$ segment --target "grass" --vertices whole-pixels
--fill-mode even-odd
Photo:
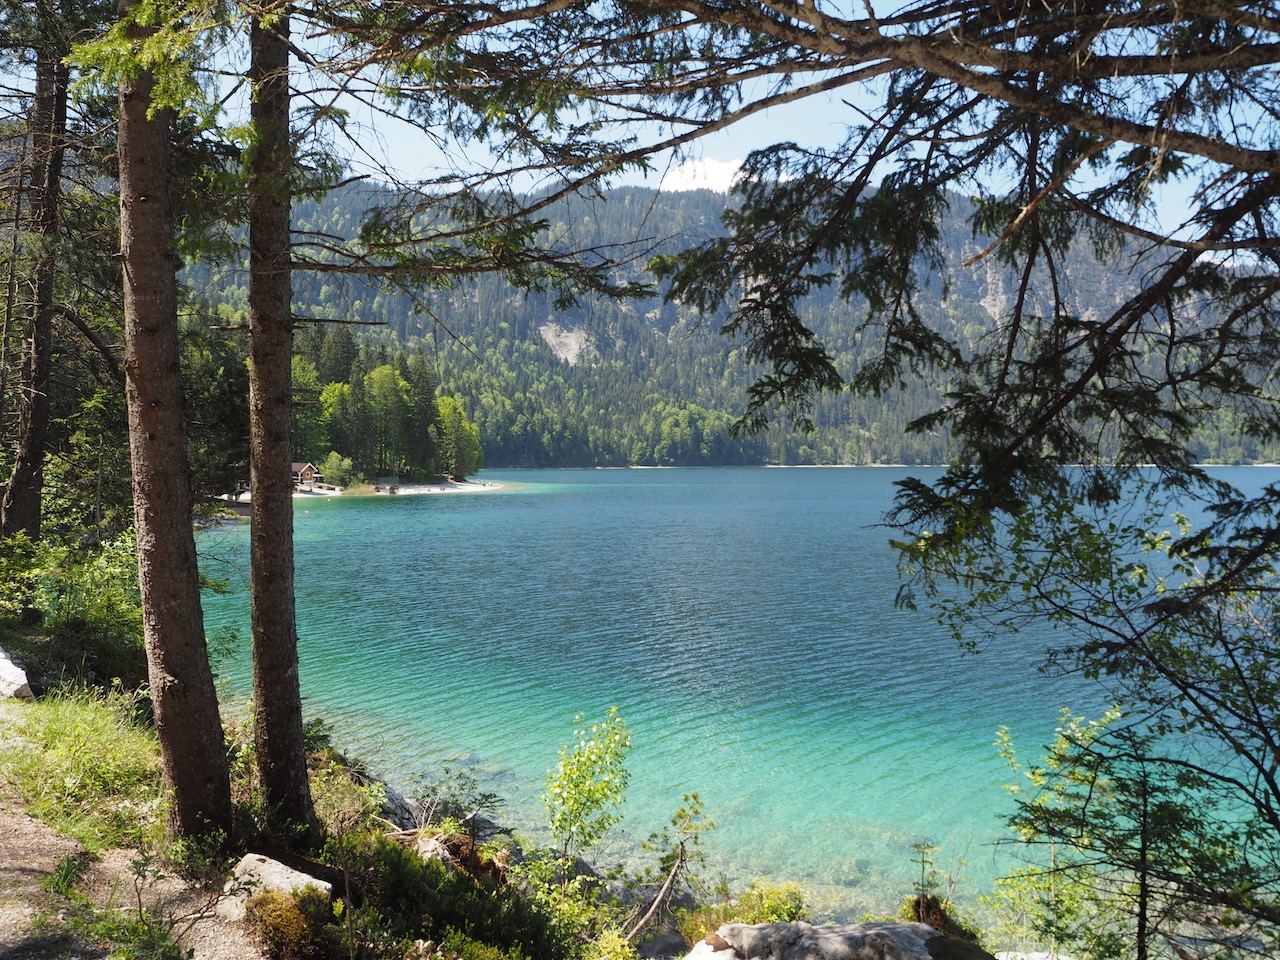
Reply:
[[[78,840],[89,853],[115,847],[140,847],[156,843],[162,832],[159,753],[154,733],[139,720],[139,696],[115,690],[106,693],[81,689],[55,694],[25,708],[14,732],[23,744],[0,753],[0,773],[16,789],[31,812],[63,834]]]
[[[143,904],[142,890],[158,875],[159,858],[186,876],[207,860],[209,877],[218,872],[224,862],[207,850],[163,844],[163,809],[158,742],[148,723],[147,698],[117,685],[107,692],[87,686],[69,687],[20,708],[0,750],[0,777],[33,815],[80,844],[84,852],[64,860],[47,880],[46,889],[62,901],[63,924],[90,942],[110,946],[113,956],[144,960],[182,960],[183,951],[174,945],[190,920]],[[633,957],[633,946],[624,940],[609,909],[591,893],[568,901],[558,880],[548,890],[563,902],[554,910],[516,883],[504,886],[421,859],[414,850],[386,836],[377,817],[383,799],[380,786],[366,782],[326,746],[323,731],[311,730],[312,791],[330,839],[320,857],[343,869],[349,885],[336,908],[302,910],[303,925],[290,909],[267,911],[275,932],[277,960],[309,960],[313,957],[397,957],[415,940],[433,939],[432,960],[554,960]],[[142,850],[133,866],[135,902],[97,904],[79,889],[85,862],[112,847]],[[241,807],[248,828],[256,805],[248,743],[239,752]],[[753,910],[795,910],[790,890],[754,890]]]

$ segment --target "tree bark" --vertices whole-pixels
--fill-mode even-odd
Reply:
[[[291,300],[289,161],[289,22],[283,6],[276,15],[254,17],[250,28],[250,76],[254,89],[251,116],[256,136],[250,163],[250,359],[251,605],[256,760],[265,801],[282,826],[299,829],[301,843],[314,837],[317,826],[306,770],[296,630],[291,463],[292,373],[293,334]]]
[[[125,370],[140,585],[150,685],[169,807],[168,827],[171,837],[210,835],[231,829],[231,808],[228,767],[215,689],[204,636],[192,518],[192,491],[184,438],[177,316],[176,261],[171,248],[173,230],[170,188],[170,118],[165,111],[148,118],[153,80],[145,71],[134,80],[122,82],[119,92],[119,171],[125,330]],[[137,0],[120,0],[120,13],[125,15]]]
[[[34,254],[34,264],[28,283],[30,289],[28,331],[24,339],[18,407],[18,442],[12,471],[0,507],[0,535],[9,536],[23,531],[31,540],[39,539],[42,519],[43,468],[50,420],[50,395],[52,356],[52,330],[61,179],[66,136],[69,69],[64,60],[70,51],[46,19],[54,14],[43,12],[36,52],[36,86],[30,126],[32,149],[32,191],[25,225]]]

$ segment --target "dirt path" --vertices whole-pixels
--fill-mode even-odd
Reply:
[[[79,845],[25,814],[10,785],[0,781],[0,960],[44,960],[48,958],[100,958],[108,955],[111,943],[94,942],[77,933],[61,899],[46,891],[44,882],[65,858],[82,852]],[[263,960],[263,953],[241,923],[227,921],[213,913],[213,897],[172,878],[165,878],[143,887],[144,902],[162,918],[200,918],[189,924],[182,922],[182,946],[193,951],[194,960]],[[94,861],[75,888],[100,906],[124,907],[134,902],[134,878],[128,868],[135,855],[133,851],[115,850]],[[0,750],[21,749],[21,745],[5,735],[25,705],[14,701],[0,702]]]

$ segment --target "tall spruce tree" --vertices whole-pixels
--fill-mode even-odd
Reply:
[[[34,57],[34,87],[27,129],[23,134],[27,162],[16,165],[17,184],[21,182],[23,167],[30,165],[26,212],[15,217],[22,226],[23,245],[32,251],[19,297],[15,286],[6,300],[6,330],[15,308],[25,314],[22,357],[18,387],[18,425],[13,466],[0,501],[0,537],[24,532],[32,541],[40,538],[44,463],[51,416],[54,286],[59,263],[59,210],[62,186],[62,169],[67,146],[67,126],[70,68],[67,62],[78,18],[61,5],[40,3],[27,11],[5,10],[4,24],[12,29],[11,41],[21,42]],[[17,271],[16,242],[12,270]],[[7,350],[7,343],[0,342],[0,350]]]
[[[293,319],[291,298],[289,10],[285,3],[255,15],[250,28],[253,138],[249,165],[250,457],[252,513],[251,531],[251,620],[256,760],[265,800],[275,817],[300,829],[303,843],[314,836],[318,826],[308,783],[301,702],[295,600],[291,459]]]
[[[31,85],[25,92],[20,78],[3,99],[22,108],[15,110],[6,139],[19,150],[4,172],[12,179],[13,216],[7,216],[9,230],[4,307],[4,335],[0,339],[0,391],[0,422],[4,422],[10,387],[17,398],[17,428],[14,435],[12,467],[0,501],[0,537],[21,533],[32,539],[40,538],[47,456],[59,387],[54,378],[54,322],[59,316],[75,325],[113,365],[117,359],[66,302],[67,284],[59,292],[58,283],[69,272],[67,250],[63,237],[64,169],[70,147],[69,102],[73,71],[69,59],[75,41],[100,28],[115,12],[100,0],[78,0],[74,3],[16,4],[12,0],[0,5],[0,26],[7,37],[0,51],[17,78],[27,76]],[[22,342],[17,379],[9,375],[9,334],[19,329]]]
[[[154,76],[146,69],[127,72],[119,88],[119,179],[121,203],[120,253],[123,266],[126,351],[125,366],[140,587],[151,694],[168,801],[169,833],[175,837],[225,834],[231,827],[229,772],[216,694],[205,643],[192,521],[192,494],[184,437],[177,313],[177,284],[171,190],[170,110],[153,101]],[[120,0],[120,15],[128,24],[125,39],[139,44],[149,39],[154,30],[131,22],[138,0]]]

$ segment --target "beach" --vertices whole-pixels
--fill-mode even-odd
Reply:
[[[325,484],[304,484],[293,490],[294,501],[341,496],[354,497],[377,496],[409,496],[457,493],[482,493],[500,490],[504,485],[485,480],[465,481],[446,480],[422,484],[366,484],[344,488]],[[214,498],[215,504],[240,516],[248,516],[251,502],[250,493],[246,491],[239,494],[226,494]]]

